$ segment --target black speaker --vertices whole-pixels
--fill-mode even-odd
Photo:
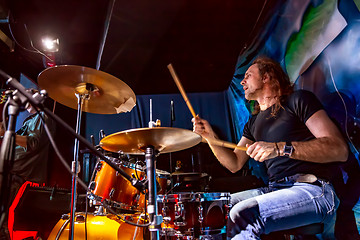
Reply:
[[[28,186],[23,193],[14,211],[14,222],[13,231],[38,231],[41,236],[47,236],[55,225],[60,219],[63,214],[70,213],[71,191],[67,189],[63,189],[46,187],[30,187]],[[77,199],[77,210],[82,209],[86,201],[86,195],[79,195]]]

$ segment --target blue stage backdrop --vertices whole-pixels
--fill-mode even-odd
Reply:
[[[166,94],[162,95],[138,95],[136,105],[130,112],[110,115],[86,113],[84,126],[86,138],[90,140],[90,136],[94,134],[96,145],[99,141],[99,133],[101,129],[108,135],[122,131],[147,127],[150,120],[150,99],[152,99],[152,117],[153,121],[160,120],[162,127],[171,127],[192,130],[191,113],[184,100],[180,94]],[[201,143],[188,149],[173,153],[161,154],[157,159],[157,168],[163,170],[174,173],[176,164],[181,164],[181,171],[188,172],[204,172],[214,178],[237,175],[231,173],[227,170],[216,160],[207,144]],[[210,122],[220,138],[226,141],[234,142],[233,130],[230,110],[228,91],[222,92],[200,93],[189,93],[188,97],[196,113]],[[171,121],[171,101],[173,101],[175,117],[175,121]],[[144,155],[135,156],[127,156],[131,158],[136,157],[139,161],[144,160]]]
[[[106,135],[122,131],[139,128],[143,128],[147,127],[150,120],[150,99],[152,99],[152,120],[160,119],[162,127],[171,127],[171,101],[173,101],[175,116],[175,120],[172,124],[172,127],[192,130],[192,116],[185,102],[180,94],[163,94],[161,95],[138,95],[136,101],[136,106],[128,113],[113,114],[107,115],[86,113],[86,136],[88,140],[93,134],[97,143],[99,139],[99,131],[103,129]],[[229,104],[227,92],[201,93],[189,93],[188,97],[196,113],[200,116],[208,120],[217,130],[222,139],[229,141],[234,141],[232,134],[232,121],[229,111]]]

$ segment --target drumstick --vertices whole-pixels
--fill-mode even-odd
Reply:
[[[195,112],[184,90],[180,81],[177,76],[173,67],[172,68],[172,64],[168,64],[168,66],[167,66],[179,90],[187,105],[193,117],[195,118],[196,116]]]
[[[190,111],[194,119],[196,116],[195,112],[189,100],[177,75],[171,63],[167,66],[180,92]],[[234,149],[238,149],[244,151],[248,150],[247,149],[246,147],[237,146],[236,144],[229,142],[224,141],[217,139],[208,139],[209,142],[214,145],[229,148]],[[201,141],[206,143],[206,141],[203,137]]]
[[[228,142],[222,140],[216,139],[208,139],[208,143],[209,142],[214,145],[217,146],[224,147],[228,148],[241,150],[243,151],[247,151],[247,147],[238,146],[238,145],[234,143]]]

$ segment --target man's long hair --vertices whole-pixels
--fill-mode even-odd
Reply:
[[[274,116],[276,115],[280,108],[282,108],[282,104],[287,97],[294,91],[293,85],[290,80],[288,75],[284,71],[278,62],[275,61],[268,57],[260,56],[253,61],[252,65],[257,64],[261,78],[267,73],[270,78],[270,82],[272,90],[276,93],[276,103],[273,105],[271,115]],[[258,113],[260,110],[258,103],[254,110],[253,113],[254,114]]]

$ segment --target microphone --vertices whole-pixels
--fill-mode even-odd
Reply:
[[[175,122],[175,113],[174,106],[174,102],[175,101],[171,100],[171,114],[170,112],[171,116],[171,128],[173,125],[174,120]]]

